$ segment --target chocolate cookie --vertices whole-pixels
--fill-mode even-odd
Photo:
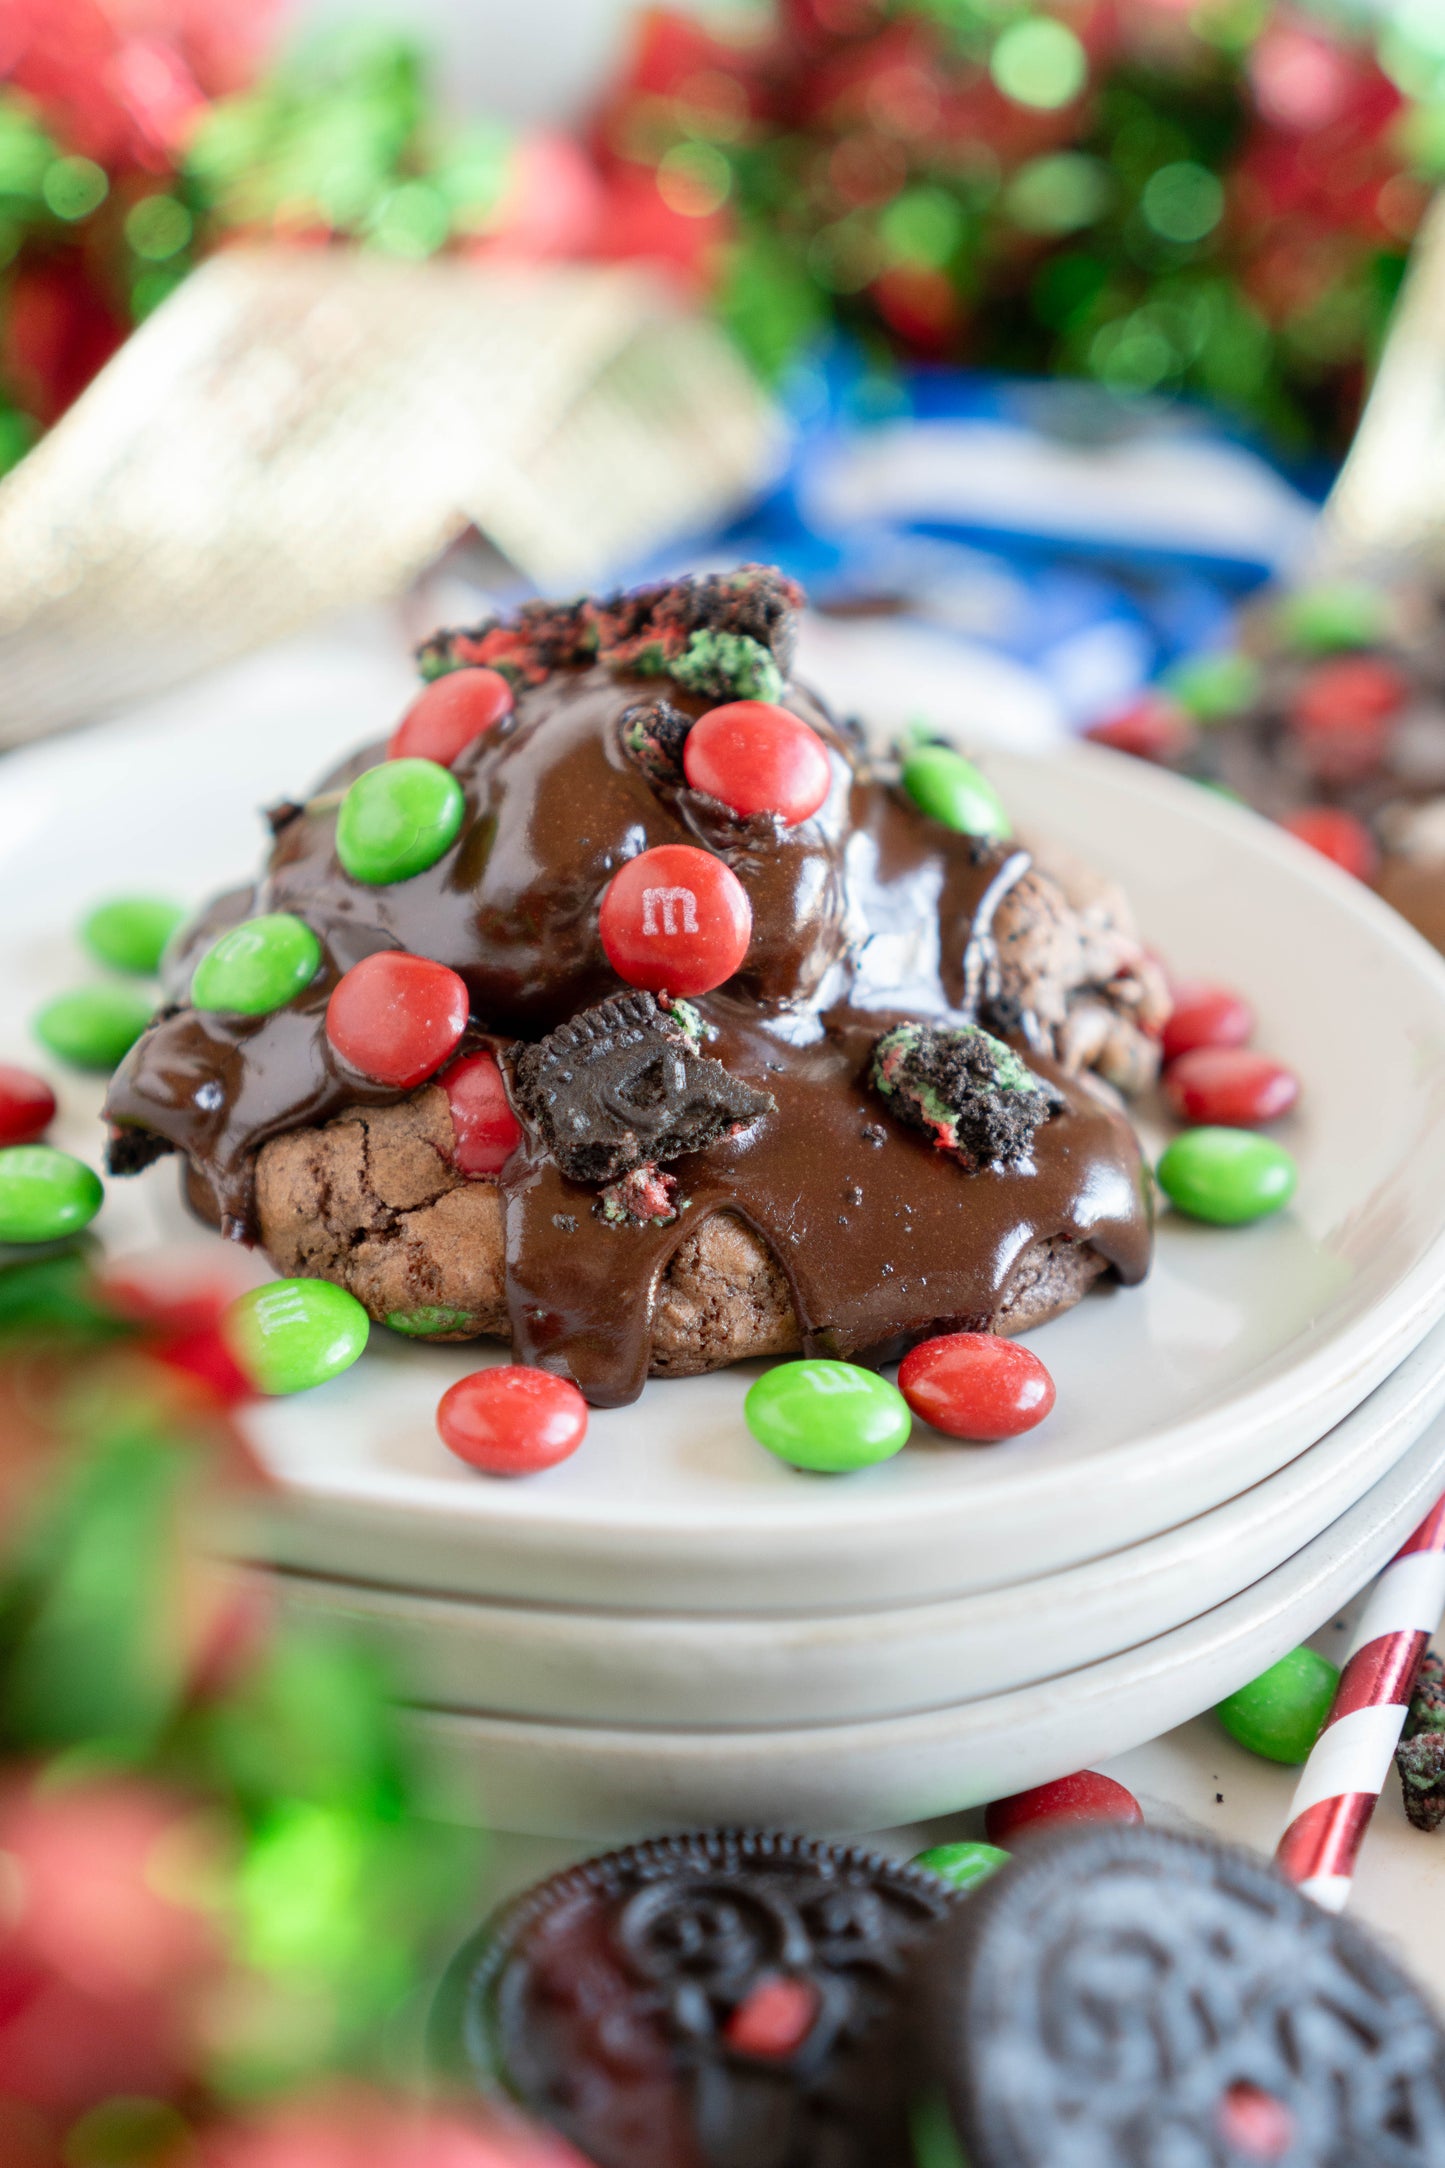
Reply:
[[[948,1886],[923,1870],[856,1849],[789,1835],[720,1831],[655,1841],[572,1868],[509,1906],[458,1955],[439,1997],[431,2034],[441,2071],[490,2093],[501,2089],[571,2139],[597,2168],[911,2168],[904,2044],[908,1980],[922,1949],[957,1902]]]
[[[593,601],[537,605],[430,644],[422,660],[429,675],[480,665],[509,677],[513,704],[455,752],[446,784],[362,750],[310,796],[278,809],[265,872],[254,890],[220,900],[177,946],[167,965],[167,1004],[111,1080],[112,1167],[132,1172],[166,1148],[185,1155],[190,1199],[231,1237],[263,1243],[281,1270],[336,1278],[397,1329],[426,1337],[505,1332],[518,1360],[558,1370],[600,1406],[635,1398],[649,1371],[677,1373],[789,1347],[847,1360],[888,1361],[937,1328],[1019,1329],[1065,1305],[1104,1269],[1132,1284],[1150,1262],[1151,1205],[1137,1140],[1103,1081],[1129,1089],[1153,1076],[1167,997],[1117,895],[1076,873],[1044,871],[1021,845],[966,834],[930,816],[805,690],[787,682],[797,591],[763,567]],[[888,1117],[869,1068],[879,1038],[912,1022],[989,1033],[1032,1080],[965,1150],[935,1151],[928,1134]],[[446,985],[456,1051],[487,1049],[500,1060],[520,1140],[470,1183],[452,1165],[445,1060],[429,1038],[421,1067],[367,1059],[380,954],[426,966],[382,972],[388,983]],[[827,767],[829,793],[806,818],[734,809],[674,773],[678,736],[716,700],[770,700],[778,727]],[[196,1005],[196,965],[239,919],[302,920],[321,960],[307,984],[259,1011]],[[667,971],[602,939],[602,907],[625,869],[664,851],[670,868],[633,933],[679,943],[667,956],[696,1000],[669,1001]],[[446,797],[425,856],[356,853],[340,811],[361,801],[397,815],[413,786]],[[730,927],[745,940],[719,974],[682,871],[692,864],[729,897]],[[1019,1119],[1039,1094],[1050,1104],[1019,1156]],[[331,1033],[341,983],[352,989],[343,1046]]]
[[[1249,2162],[1286,2162],[1290,2168],[1424,2168],[1445,2158],[1445,2036],[1419,1992],[1362,1932],[1316,1907],[1256,1857],[1146,1827],[1108,1824],[1037,1839],[979,1889],[943,1930],[928,1955],[922,1995],[932,2060],[969,2168],[1242,2168]]]
[[[497,1183],[466,1179],[452,1165],[453,1132],[446,1094],[427,1086],[395,1107],[352,1109],[321,1128],[296,1130],[264,1146],[257,1161],[257,1207],[265,1250],[283,1274],[331,1278],[354,1294],[378,1321],[415,1337],[459,1340],[512,1335],[506,1296],[505,1199]],[[658,1377],[692,1376],[741,1360],[800,1352],[802,1334],[788,1278],[760,1236],[731,1210],[717,1210],[687,1229],[670,1253],[657,1286],[650,1327],[649,1372]],[[1108,1266],[1105,1257],[1085,1244],[1041,1240],[1027,1245],[1015,1261],[995,1310],[971,1321],[974,1328],[1019,1335],[1073,1305]],[[676,1181],[666,1215],[619,1213],[613,1232],[619,1244],[678,1219]],[[614,1192],[569,1194],[574,1235],[585,1215],[597,1216]]]

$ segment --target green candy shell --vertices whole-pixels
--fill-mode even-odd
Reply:
[[[112,1071],[146,1029],[152,1018],[152,1002],[140,993],[120,984],[99,983],[57,995],[40,1010],[32,1022],[36,1038],[55,1056],[73,1066],[103,1072]]]
[[[1159,1185],[1176,1209],[1194,1218],[1220,1225],[1244,1225],[1282,1209],[1294,1194],[1298,1175],[1293,1155],[1272,1139],[1244,1129],[1206,1125],[1186,1131],[1168,1146],[1156,1168]]]
[[[1242,711],[1258,694],[1262,680],[1260,665],[1250,656],[1235,652],[1195,657],[1177,665],[1164,679],[1165,687],[1185,710],[1201,723],[1223,722]]]
[[[935,1846],[916,1855],[910,1864],[926,1869],[960,1890],[968,1890],[979,1884],[1008,1862],[1011,1855],[1004,1849],[982,1842],[960,1842]]]
[[[436,863],[456,839],[465,815],[465,797],[455,777],[437,762],[406,757],[385,762],[361,774],[345,793],[337,816],[336,851],[343,868],[353,879],[373,886],[409,879]]]
[[[1003,840],[1012,834],[1011,824],[996,789],[974,765],[949,748],[929,745],[916,748],[904,758],[901,775],[904,790],[921,811],[958,833]]]
[[[407,1337],[423,1337],[469,1331],[475,1328],[477,1320],[474,1314],[459,1308],[438,1305],[388,1313],[383,1321],[389,1329]]]
[[[222,1324],[224,1338],[246,1376],[258,1392],[275,1397],[306,1390],[332,1379],[351,1366],[366,1348],[371,1323],[366,1310],[351,1294],[329,1282],[309,1277],[278,1280],[244,1294],[227,1309]]]
[[[1293,1765],[1305,1762],[1324,1727],[1340,1677],[1337,1667],[1308,1647],[1302,1645],[1218,1705],[1215,1714],[1228,1733],[1246,1749],[1268,1760]]]
[[[1284,599],[1278,606],[1275,619],[1286,639],[1297,649],[1316,654],[1346,651],[1367,646],[1384,638],[1389,631],[1391,611],[1388,599],[1380,589],[1359,583],[1331,583],[1304,588]]]
[[[92,908],[79,928],[81,942],[96,960],[111,968],[141,976],[153,976],[158,970],[167,943],[186,915],[182,906],[161,898],[137,896],[111,899]]]
[[[93,1220],[104,1199],[101,1178],[85,1163],[50,1146],[36,1144],[0,1148],[0,1242],[22,1244],[50,1242],[77,1233]]]
[[[272,913],[239,923],[222,934],[199,960],[192,975],[190,991],[193,1005],[203,1011],[257,1015],[270,1013],[295,999],[311,982],[322,962],[319,940],[303,920],[289,913]]]
[[[839,1361],[808,1359],[778,1364],[752,1385],[744,1403],[745,1420],[754,1437],[777,1457],[798,1468],[821,1473],[849,1473],[892,1457],[907,1442],[913,1418],[899,1390],[873,1371]]]

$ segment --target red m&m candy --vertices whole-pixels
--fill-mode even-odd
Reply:
[[[1291,721],[1302,731],[1328,733],[1380,721],[1392,715],[1404,704],[1409,688],[1405,677],[1389,663],[1367,656],[1340,657],[1314,666],[1300,681],[1290,706]]]
[[[979,1442],[990,1442],[1018,1435],[1036,1426],[1050,1413],[1055,1401],[1054,1383],[1042,1362],[1026,1348],[996,1335],[964,1332],[944,1335],[920,1343],[905,1357],[898,1374],[898,1386],[913,1413],[947,1435]]]
[[[1085,734],[1089,740],[1145,760],[1163,764],[1182,756],[1196,735],[1190,717],[1173,700],[1157,692],[1147,692],[1123,710],[1090,727]]]
[[[1132,1793],[1114,1780],[1093,1771],[1083,1771],[994,1802],[985,1811],[985,1830],[989,1843],[1007,1847],[1025,1831],[1047,1823],[1102,1821],[1143,1822],[1142,1812]]]
[[[515,701],[511,685],[501,673],[482,666],[451,671],[429,684],[411,704],[387,745],[388,758],[426,758],[448,768],[467,745],[510,713]]]
[[[727,980],[741,965],[751,939],[752,911],[746,891],[724,861],[691,846],[665,845],[643,852],[620,869],[605,891],[599,911],[599,934],[610,964],[625,981],[644,990],[686,996],[706,993]]]
[[[32,1143],[41,1137],[56,1113],[56,1101],[53,1091],[43,1079],[18,1066],[0,1064],[0,1147]]]
[[[1358,817],[1342,809],[1322,806],[1303,809],[1285,818],[1281,825],[1290,833],[1354,877],[1366,882],[1372,881],[1379,869],[1380,853],[1371,832]]]
[[[1203,1047],[1184,1053],[1169,1066],[1163,1081],[1164,1094],[1178,1117],[1193,1124],[1253,1127],[1278,1119],[1291,1110],[1299,1096],[1299,1081],[1292,1069],[1272,1058],[1241,1047]]]
[[[1244,998],[1226,987],[1200,982],[1180,983],[1174,990],[1174,1005],[1162,1031],[1162,1050],[1166,1063],[1197,1047],[1237,1047],[1246,1044],[1256,1024],[1253,1009]]]
[[[743,818],[762,813],[775,815],[785,826],[794,826],[813,815],[825,801],[831,784],[831,766],[821,739],[804,721],[776,703],[745,699],[713,709],[694,724],[684,743],[683,762],[686,779],[691,788],[706,793]]]
[[[326,1013],[326,1034],[334,1050],[353,1068],[372,1081],[409,1090],[434,1074],[456,1047],[469,1021],[469,994],[461,976],[435,961],[395,951],[383,951],[363,959],[342,977],[331,994]]]
[[[517,1476],[549,1468],[570,1456],[582,1442],[587,1426],[588,1408],[581,1394],[570,1382],[547,1371],[520,1364],[504,1364],[466,1376],[447,1390],[437,1408],[437,1429],[445,1446],[468,1464],[491,1475]]]
[[[440,1080],[448,1098],[454,1134],[453,1162],[460,1172],[470,1176],[486,1176],[498,1173],[523,1139],[523,1131],[509,1103],[498,1061],[489,1050],[463,1057],[450,1066]]]

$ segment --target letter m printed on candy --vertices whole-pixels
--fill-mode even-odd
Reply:
[[[694,933],[698,931],[696,896],[692,890],[681,886],[645,888],[643,892],[643,934],[655,936],[660,932],[670,936],[679,932]]]

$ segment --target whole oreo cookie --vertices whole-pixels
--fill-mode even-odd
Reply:
[[[969,2168],[1242,2168],[1248,2162],[1282,2162],[1289,2168],[1422,2168],[1445,2161],[1445,2037],[1421,1995],[1363,1933],[1317,1908],[1255,1857],[1147,1827],[1105,1824],[1035,1840],[963,1906],[930,1950],[922,1981],[932,2057]]]
[[[864,1851],[784,1834],[717,1832],[649,1842],[564,1872],[508,1907],[459,1954],[439,1997],[433,2028],[434,2051],[444,2071],[493,2093],[500,2088],[569,2137],[597,2168],[911,2168],[903,2035],[910,1977],[918,1953],[957,1901],[948,1886],[926,1872]]]

